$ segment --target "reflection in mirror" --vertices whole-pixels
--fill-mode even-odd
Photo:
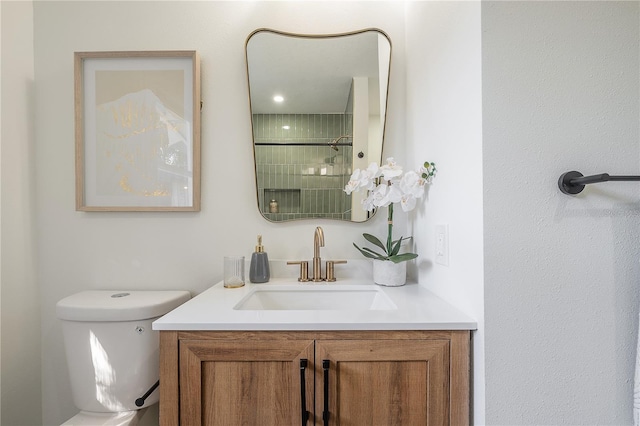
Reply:
[[[346,195],[343,190],[354,168],[364,169],[372,162],[380,163],[383,145],[391,51],[390,41],[382,31],[372,29],[337,35],[319,36],[289,34],[271,30],[262,29],[253,32],[246,41],[246,54],[252,122],[258,206],[262,215],[268,220],[277,221],[311,218],[326,218],[360,222],[369,219],[369,213],[361,208],[361,200],[366,194]]]

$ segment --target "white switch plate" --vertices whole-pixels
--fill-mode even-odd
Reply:
[[[449,247],[448,224],[440,224],[436,226],[436,239],[435,243],[436,247],[435,252],[435,263],[445,266],[449,266]]]

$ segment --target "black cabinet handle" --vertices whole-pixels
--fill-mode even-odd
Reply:
[[[301,396],[301,412],[302,426],[306,426],[309,418],[309,413],[306,409],[306,388],[305,371],[308,364],[308,359],[300,359],[300,374]]]
[[[329,419],[330,415],[329,408],[329,374],[330,360],[323,360],[322,365],[323,369],[324,381],[324,403],[323,418],[324,426],[329,426]]]

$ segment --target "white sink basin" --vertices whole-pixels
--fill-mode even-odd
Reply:
[[[265,284],[264,287],[255,288],[234,306],[233,310],[348,310],[352,311],[373,310],[396,310],[396,306],[380,288],[374,285],[343,285],[321,284],[279,285],[273,285]]]

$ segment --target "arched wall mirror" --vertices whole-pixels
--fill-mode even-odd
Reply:
[[[276,222],[301,219],[325,218],[359,222],[367,220],[371,214],[361,208],[361,194],[346,195],[343,189],[354,169],[367,167],[370,162],[380,162],[384,137],[391,54],[391,42],[385,33],[374,28],[349,33],[328,35],[300,35],[259,28],[249,36],[246,43],[246,55],[252,124],[258,207],[262,215],[268,220]]]

